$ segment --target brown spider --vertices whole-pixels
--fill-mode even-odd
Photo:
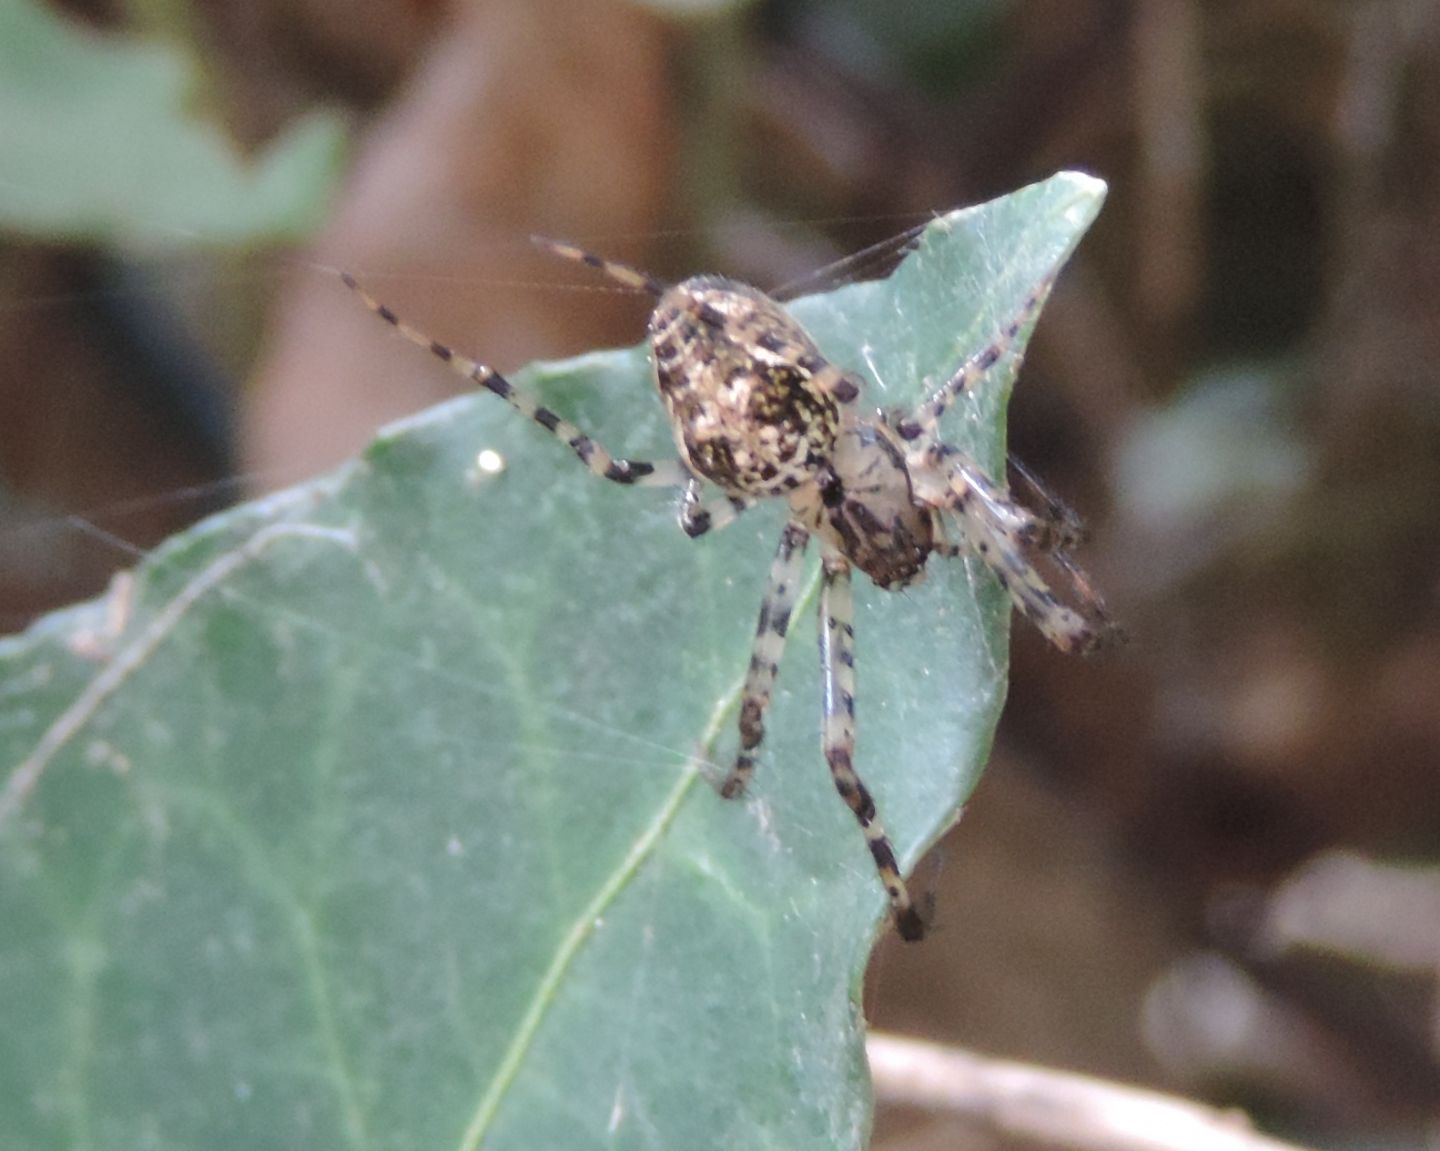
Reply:
[[[647,325],[657,386],[669,416],[679,460],[654,463],[619,458],[497,373],[414,330],[344,273],[342,278],[381,319],[566,443],[593,473],[617,483],[683,487],[680,526],[692,537],[724,526],[760,499],[783,497],[790,507],[763,597],[739,714],[740,749],[719,790],[727,798],[739,796],[752,775],[811,536],[819,537],[822,553],[820,652],[823,677],[823,750],[837,789],[860,823],[903,939],[919,940],[926,926],[907,890],[870,793],[855,771],[852,567],[858,567],[880,588],[902,588],[920,581],[930,555],[957,556],[969,550],[985,563],[1019,609],[1060,651],[1089,651],[1114,633],[1101,603],[1066,553],[1080,532],[1072,516],[1047,496],[1042,515],[1024,508],[965,453],[938,440],[938,423],[945,409],[1006,355],[1049,294],[1050,278],[1037,285],[1013,320],[912,413],[864,411],[859,377],[827,361],[802,327],[776,301],[748,285],[704,275],[668,288],[646,274],[562,243],[536,238],[541,247],[591,267],[658,300]],[[1032,562],[1038,554],[1050,554],[1069,578],[1082,611],[1063,605]],[[702,499],[702,480],[716,485],[721,496]]]

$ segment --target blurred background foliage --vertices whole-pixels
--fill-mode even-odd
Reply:
[[[1269,1126],[1325,1146],[1435,1147],[1440,1140],[1440,444],[1440,8],[1429,0],[759,0],[749,4],[603,0],[70,0],[62,5],[0,0],[0,627],[19,629],[37,612],[95,593],[140,550],[215,507],[308,476],[357,450],[377,423],[440,397],[451,382],[385,342],[317,264],[356,269],[424,328],[501,366],[636,339],[644,306],[622,295],[557,290],[566,279],[527,246],[531,230],[567,236],[669,275],[712,268],[769,286],[796,280],[939,209],[991,197],[1067,166],[1104,176],[1112,197],[1046,310],[1012,410],[1012,447],[1093,523],[1086,562],[1135,642],[1099,664],[1059,659],[1017,627],[1010,703],[990,771],[961,827],[928,867],[941,929],[924,948],[882,947],[867,996],[875,1023],[1004,1055],[1151,1083],[1253,1108]],[[885,1147],[994,1146],[920,1115],[882,1111],[876,1140]]]

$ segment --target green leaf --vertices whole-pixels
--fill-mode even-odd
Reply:
[[[797,615],[759,774],[744,802],[723,802],[690,763],[697,744],[718,764],[733,753],[736,700],[782,509],[757,509],[723,532],[691,542],[676,528],[671,496],[595,481],[558,444],[484,394],[455,401],[388,431],[363,458],[334,476],[214,518],[163,546],[135,572],[125,612],[117,596],[52,617],[0,649],[0,1035],[0,1140],[6,1148],[563,1148],[599,1146],[857,1148],[870,1120],[858,987],[885,902],[859,831],[830,784],[819,747],[814,611]],[[986,756],[1005,689],[1008,609],[992,580],[972,562],[932,563],[929,582],[903,596],[858,586],[859,764],[907,863],[952,822]],[[1100,182],[1067,173],[986,206],[938,218],[893,277],[793,305],[831,357],[874,374],[878,403],[913,403],[994,332],[1037,280],[1062,263],[1101,203]],[[524,380],[619,450],[663,455],[669,442],[639,349],[527,370]],[[1008,372],[954,411],[952,436],[998,466]],[[479,478],[471,462],[486,447],[509,461],[502,474]]]
[[[341,162],[344,138],[340,119],[327,112],[303,117],[252,161],[242,157],[218,127],[202,122],[188,105],[196,85],[190,62],[167,45],[95,34],[28,0],[0,1],[0,228],[53,238],[163,248],[200,243],[216,245],[302,237],[320,223]]]

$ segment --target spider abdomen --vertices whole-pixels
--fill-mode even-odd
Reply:
[[[834,396],[822,386],[838,373],[821,355],[808,334],[778,304],[757,290],[726,280],[702,276],[667,290],[651,317],[650,330],[657,385],[671,421],[677,448],[691,470],[731,494],[761,498],[783,494],[809,481],[829,457],[840,424]]]

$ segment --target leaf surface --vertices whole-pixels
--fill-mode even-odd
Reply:
[[[598,482],[534,427],[484,395],[465,397],[388,430],[359,461],[330,477],[211,519],[160,548],[135,572],[128,592],[48,618],[0,651],[0,1139],[7,1148],[447,1148],[711,1147],[856,1148],[865,1144],[870,1108],[857,989],[886,904],[858,828],[830,784],[820,751],[813,570],[791,637],[759,772],[744,802],[721,801],[691,760],[697,748],[718,766],[733,754],[736,703],[781,509],[761,508],[698,542],[682,536],[668,494]],[[998,588],[973,562],[932,562],[927,583],[901,595],[858,583],[859,766],[907,865],[951,823],[983,766],[1005,690],[1008,610]],[[877,404],[914,403],[997,330],[1036,281],[1063,261],[1098,209],[1104,186],[1067,173],[994,203],[936,219],[894,276],[793,304],[829,356],[870,375]],[[521,377],[617,451],[664,454],[669,440],[639,349],[533,368]],[[1008,368],[948,415],[950,438],[999,465]],[[502,474],[481,477],[471,465],[484,447],[508,461]]]

